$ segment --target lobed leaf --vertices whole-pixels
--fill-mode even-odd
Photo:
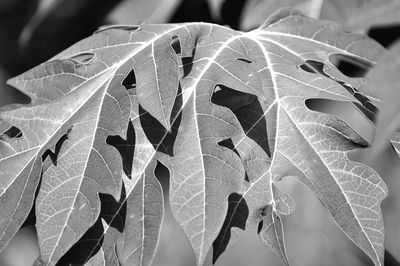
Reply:
[[[197,23],[165,25],[117,26],[101,29],[92,36],[76,44],[45,63],[11,80],[11,84],[31,97],[31,105],[7,107],[0,112],[0,155],[2,198],[1,217],[2,249],[16,232],[31,209],[37,186],[36,217],[41,256],[36,264],[51,265],[68,260],[68,252],[84,242],[86,251],[80,264],[95,265],[150,265],[154,256],[163,214],[163,199],[160,185],[154,175],[157,159],[167,165],[171,172],[169,201],[173,215],[184,231],[196,255],[197,264],[202,265],[212,245],[215,259],[244,231],[258,227],[261,239],[288,264],[281,216],[292,213],[294,204],[289,196],[278,190],[275,184],[285,177],[294,176],[311,189],[347,236],[363,250],[376,265],[382,265],[384,232],[380,204],[387,193],[387,188],[376,172],[370,167],[347,158],[350,152],[368,145],[351,127],[336,117],[309,110],[304,101],[315,98],[353,102],[366,109],[370,95],[359,90],[364,80],[343,75],[332,62],[338,56],[370,65],[376,62],[382,51],[380,46],[363,35],[346,33],[340,26],[331,22],[314,20],[286,8],[273,15],[258,29],[246,33],[211,24]],[[91,230],[101,232],[88,241],[84,241]]]

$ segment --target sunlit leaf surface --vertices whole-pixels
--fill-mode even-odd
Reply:
[[[339,118],[308,109],[304,101],[317,98],[358,103],[361,109],[369,96],[357,91],[363,80],[346,76],[339,71],[331,61],[338,56],[370,65],[375,63],[383,50],[379,45],[362,35],[345,33],[339,25],[312,19],[284,8],[270,17],[261,27],[249,32],[239,32],[217,25],[202,23],[105,27],[50,60],[8,82],[31,97],[31,104],[23,106],[9,106],[2,109],[0,115],[0,145],[1,249],[5,246],[19,228],[35,202],[36,221],[41,255],[35,264],[48,265],[74,263],[80,265],[150,265],[155,254],[163,213],[163,198],[161,186],[156,178],[157,163],[161,162],[170,169],[169,201],[173,215],[184,231],[195,253],[198,265],[202,265],[208,252],[213,246],[214,260],[245,230],[258,230],[262,241],[288,264],[281,216],[292,213],[294,204],[290,197],[276,188],[275,183],[288,176],[294,176],[311,189],[346,235],[369,256],[375,265],[382,265],[384,233],[380,204],[387,192],[385,184],[372,168],[347,158],[349,152],[367,146],[367,142]]]

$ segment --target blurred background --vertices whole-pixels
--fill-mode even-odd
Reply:
[[[299,10],[311,17],[336,21],[343,24],[346,30],[366,33],[387,48],[400,37],[400,0],[218,0],[10,0],[0,0],[0,107],[12,103],[30,103],[28,98],[6,84],[6,80],[39,64],[81,39],[89,36],[100,26],[107,24],[174,23],[183,22],[210,22],[228,26],[234,29],[247,31],[257,27],[272,13],[281,7],[290,6]],[[296,209],[294,214],[284,218],[285,236],[289,259],[295,265],[327,266],[340,265],[370,265],[370,261],[340,230],[310,191],[293,179],[286,179],[278,186],[285,192],[292,195],[296,202]],[[385,247],[386,251],[385,265],[400,265],[400,160],[389,146],[370,163],[379,172],[389,188],[389,197],[385,199],[382,206],[386,231]],[[160,172],[159,178],[165,190],[166,208],[166,216],[163,223],[159,247],[154,262],[154,266],[188,266],[195,265],[194,254],[182,231],[173,219],[167,203],[168,197],[168,174],[165,169]],[[219,258],[216,264],[237,266],[248,265],[283,265],[279,258],[262,244],[255,232],[245,235]],[[31,265],[38,255],[38,249],[34,226],[34,218],[30,218],[7,248],[0,255],[0,266],[24,266]],[[318,100],[307,103],[311,109],[336,115],[342,118],[368,140],[372,140],[373,128],[352,105]],[[337,62],[339,69],[347,74],[358,71],[343,62]],[[362,161],[367,150],[353,155],[353,159]],[[211,253],[206,263],[211,266]]]

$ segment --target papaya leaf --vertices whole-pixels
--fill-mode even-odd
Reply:
[[[337,117],[308,109],[304,101],[316,98],[355,103],[364,108],[368,107],[370,95],[359,89],[364,81],[360,78],[347,76],[339,71],[332,62],[337,55],[373,66],[382,53],[382,47],[363,35],[344,32],[341,26],[331,22],[312,19],[289,9],[282,9],[274,14],[258,28],[249,32],[241,32],[213,24],[199,23],[105,27],[47,61],[8,82],[32,98],[29,105],[4,107],[0,113],[1,219],[0,228],[2,249],[7,244],[29,213],[35,200],[36,221],[41,255],[36,264],[53,266],[67,258],[66,254],[80,243],[83,235],[95,225],[101,225],[103,234],[91,240],[97,243],[82,264],[150,265],[155,254],[163,213],[163,199],[160,184],[153,173],[158,160],[170,169],[169,201],[173,215],[184,231],[196,255],[196,264],[202,265],[210,248],[214,249],[214,260],[244,231],[258,227],[261,240],[288,264],[281,216],[292,213],[294,204],[289,196],[278,190],[276,185],[282,178],[294,176],[311,189],[346,235],[369,256],[375,265],[383,265],[383,251],[384,231],[380,205],[387,193],[386,185],[372,168],[349,159],[348,153],[369,145],[357,132]],[[116,209],[110,213],[103,194],[116,202]],[[123,221],[122,226],[116,226],[116,221]]]

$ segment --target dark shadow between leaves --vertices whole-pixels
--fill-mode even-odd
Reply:
[[[219,142],[218,141],[218,145],[229,149],[236,153],[239,157],[240,159],[240,155],[239,153],[235,147],[233,142],[231,138],[223,140]],[[248,176],[246,172],[245,175],[245,181],[250,182]]]
[[[260,233],[263,228],[264,220],[268,213],[272,212],[272,205],[266,205],[266,206],[261,208],[258,210],[259,214],[260,221],[258,225],[257,232],[257,234],[261,234]]]
[[[183,75],[183,77],[185,77],[191,72],[193,65],[193,57],[182,57],[181,60],[182,58]],[[195,51],[192,52],[195,53]]]
[[[23,134],[20,129],[14,126],[11,126],[11,127],[4,131],[0,136],[0,140],[13,139],[18,139],[22,138]]]
[[[118,151],[119,152],[122,159],[123,168],[124,172],[129,179],[131,178],[132,167],[135,148],[135,131],[133,125],[131,121],[129,121],[128,124],[127,135],[127,139],[125,140],[118,135],[116,136],[108,136],[106,140],[106,143],[110,145],[115,147]]]
[[[261,231],[263,227],[263,220],[261,220],[258,225],[257,232],[258,235]]]
[[[57,159],[62,146],[64,143],[68,138],[68,133],[69,135],[72,130],[72,127],[70,127],[67,131],[67,133],[61,136],[61,137],[57,142],[55,146],[54,152],[53,152],[49,149],[48,149],[43,153],[42,158],[42,162],[44,162],[48,156],[56,167],[57,165]]]
[[[180,55],[181,53],[181,45],[180,40],[178,35],[173,35],[171,38],[171,44],[170,44],[172,48],[177,55]]]
[[[211,101],[215,104],[229,108],[235,115],[247,136],[253,140],[271,157],[271,153],[268,141],[267,124],[266,120],[264,116],[264,112],[256,96],[251,94],[236,91],[223,85],[217,85],[212,96]]]
[[[117,202],[111,195],[99,193],[99,197],[101,202],[101,209],[100,214],[94,225],[89,228],[85,233],[64,255],[57,263],[58,266],[73,265],[83,265],[100,250],[104,240],[104,228],[102,222],[103,218],[109,226],[114,228],[121,232],[123,232],[125,224],[127,207],[126,200],[126,193],[124,185],[122,189],[120,202]]]
[[[234,114],[236,110],[241,108],[241,107],[249,105],[257,99],[258,98],[254,95],[234,90],[228,87],[221,84],[219,84],[215,86],[211,99],[211,102],[215,104],[229,108]]]
[[[104,219],[110,226],[115,228],[122,233],[124,229],[126,217],[127,208],[126,195],[125,186],[122,187],[120,202],[117,202],[111,195],[105,194],[99,194],[100,199],[101,203],[101,210],[100,217]]]
[[[231,138],[227,139],[226,139],[219,142],[218,143],[219,146],[225,147],[233,151],[240,157],[240,155],[238,151],[236,149]]]
[[[231,1],[225,0],[222,5],[221,9],[221,13],[222,23],[225,24],[229,25],[232,29],[238,30],[239,28],[239,24],[242,12],[244,7],[247,0],[239,0]]]
[[[209,6],[207,1],[201,0],[182,0],[178,6],[175,11],[171,16],[170,23],[194,22],[202,21],[203,22],[213,22],[211,15]]]
[[[384,264],[384,266],[400,266],[400,262],[389,252],[385,249]]]
[[[336,81],[340,84],[350,92],[360,103],[354,103],[363,113],[369,120],[373,122],[375,121],[375,117],[377,113],[378,109],[367,97],[362,94],[356,89],[345,83],[341,81]]]
[[[329,77],[323,72],[324,64],[321,62],[313,60],[306,60],[303,64],[299,65],[300,68],[305,71],[311,73],[315,73],[320,74],[324,76]]]
[[[171,113],[171,132],[164,128],[158,120],[152,116],[139,104],[139,108],[140,122],[146,136],[155,149],[158,151],[168,155],[173,156],[173,148],[182,116],[181,110],[182,104],[181,86],[179,85],[177,96]]]
[[[124,79],[122,82],[122,84],[125,88],[127,90],[136,88],[136,77],[134,69],[131,69],[131,70],[128,74]]]
[[[350,102],[330,100],[326,99],[314,99],[307,99],[305,102],[306,105],[310,110],[319,112],[338,117],[339,118],[344,121],[353,129],[364,139],[370,141],[372,137],[373,129],[372,125],[363,116],[355,104]],[[364,143],[354,143],[362,147],[366,147]]]
[[[41,186],[43,174],[43,170],[42,169],[40,176],[37,187],[36,186],[35,194],[32,207],[29,213],[21,227],[22,228],[26,226],[32,226],[36,225],[36,200]],[[36,228],[35,229],[36,231]]]
[[[61,258],[57,263],[56,266],[75,265],[83,265],[100,250],[104,240],[104,235],[103,237],[104,232],[102,222],[99,218],[92,227],[88,229],[85,233]]]
[[[364,77],[366,74],[372,67],[371,63],[362,59],[346,55],[340,54],[334,54],[329,56],[329,61],[335,65],[341,73],[349,77]]]
[[[399,39],[400,33],[400,25],[384,25],[386,26],[378,27],[373,27],[369,30],[368,35],[370,37],[376,40],[382,45],[385,47],[389,46],[397,40]]]
[[[357,89],[346,83],[342,81],[328,75],[323,71],[324,65],[323,63],[318,61],[312,60],[307,60],[302,64],[298,67],[309,73],[319,74],[328,78],[336,82],[342,86],[357,99],[360,103],[353,102],[357,107],[370,121],[374,122],[375,116],[377,112],[377,108],[367,97],[360,93]],[[363,77],[371,67],[369,63],[347,56],[339,55],[335,54],[330,56],[330,61],[337,66],[339,70],[345,75],[351,77]]]
[[[249,210],[247,204],[244,199],[241,195],[236,193],[231,193],[228,198],[228,209],[226,217],[222,227],[219,234],[213,243],[213,255],[212,262],[214,265],[220,255],[224,252],[228,245],[230,241],[231,237],[231,231],[232,227],[236,227],[245,230],[247,219],[249,215]]]
[[[163,191],[164,199],[168,199],[169,195],[169,183],[170,173],[168,169],[165,165],[158,161],[155,168],[154,173],[154,174],[156,178],[160,183],[162,187]]]
[[[27,95],[10,85],[6,83],[3,83],[1,89],[0,106],[0,110],[2,111],[6,111],[9,107],[14,108],[16,108],[18,104],[19,105],[26,105],[31,103],[32,99]]]

